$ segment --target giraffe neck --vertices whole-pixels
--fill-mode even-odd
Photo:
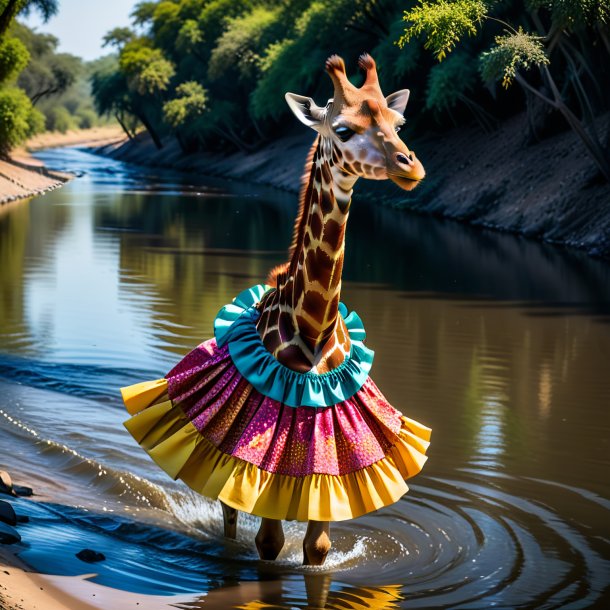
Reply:
[[[345,326],[338,313],[345,244],[345,232],[353,185],[358,177],[344,174],[339,168],[340,154],[329,139],[318,136],[313,147],[301,196],[301,213],[295,226],[295,239],[290,260],[285,271],[277,276],[277,289],[262,305],[262,313],[258,326],[264,343],[277,359],[296,370],[329,370],[342,363],[351,344]]]
[[[338,314],[345,245],[345,232],[350,206],[353,181],[347,191],[336,183],[333,169],[336,164],[337,150],[333,161],[333,146],[330,140],[319,136],[307,187],[308,200],[304,201],[302,233],[296,244],[290,261],[289,276],[295,278],[292,293],[292,309],[301,337],[314,353],[322,346],[333,332]]]

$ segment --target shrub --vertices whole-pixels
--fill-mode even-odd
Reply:
[[[44,119],[41,113],[33,107],[30,100],[24,92],[17,88],[0,89],[0,153],[5,154],[13,147],[21,143],[31,136],[44,129]]]
[[[66,108],[62,106],[58,106],[51,109],[47,116],[46,126],[49,131],[57,131],[64,133],[69,130],[76,128],[76,123],[74,117],[72,117]]]
[[[0,82],[6,81],[14,77],[25,68],[30,58],[30,54],[24,44],[18,39],[14,37],[0,39]]]

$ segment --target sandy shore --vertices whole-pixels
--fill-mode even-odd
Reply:
[[[71,175],[58,172],[51,172],[39,164],[33,159],[28,157],[23,151],[7,161],[0,158],[0,205],[42,194],[48,191],[58,188],[71,179]]]
[[[9,159],[0,159],[0,205],[21,199],[35,196],[60,187],[73,177],[72,175],[48,170],[28,153],[31,151],[51,147],[80,145],[85,146],[101,146],[122,141],[123,137],[120,128],[112,126],[67,132],[63,134],[54,132],[41,134],[28,141],[24,147],[12,151]]]
[[[124,141],[125,135],[119,126],[112,125],[107,126],[68,131],[66,133],[54,132],[47,132],[37,135],[26,142],[25,149],[32,151],[47,148],[67,146],[101,146]]]
[[[166,610],[175,609],[177,604],[194,604],[199,596],[187,595],[159,596],[133,593],[96,584],[87,579],[95,575],[95,565],[91,566],[91,571],[78,576],[58,576],[41,574],[31,571],[29,567],[19,559],[10,547],[0,546],[0,610],[99,610],[132,610],[136,609],[149,610]]]

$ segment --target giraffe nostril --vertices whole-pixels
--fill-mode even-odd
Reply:
[[[397,153],[396,156],[396,161],[401,164],[410,165],[412,162],[411,156],[404,155],[403,153]]]

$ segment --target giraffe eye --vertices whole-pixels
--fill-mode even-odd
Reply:
[[[351,129],[345,126],[338,126],[335,130],[335,132],[341,141],[344,142],[348,141],[354,134],[355,132]]]

